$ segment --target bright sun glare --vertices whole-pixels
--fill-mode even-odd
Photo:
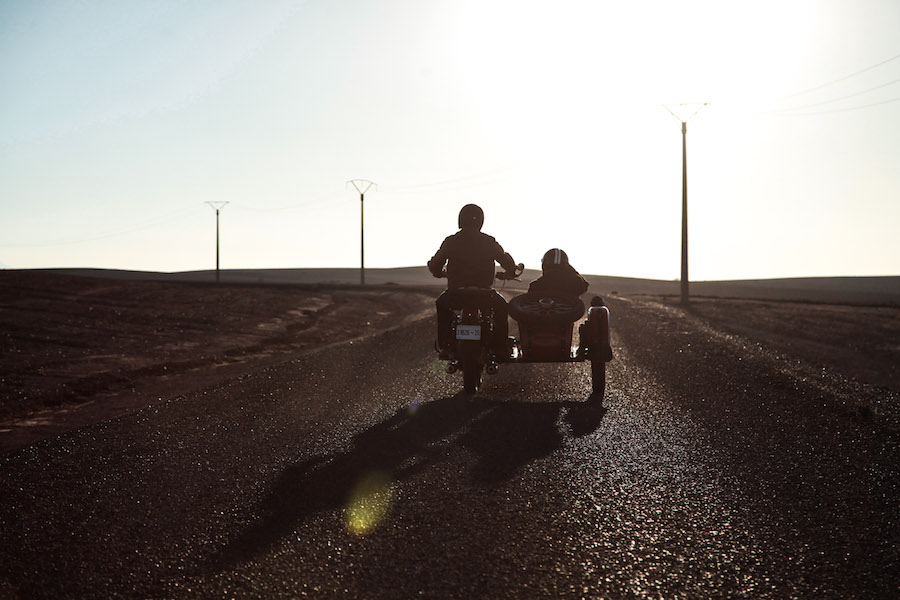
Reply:
[[[739,5],[719,1],[598,3],[593,2],[525,3],[485,3],[470,1],[461,5],[455,27],[459,41],[456,64],[459,93],[480,120],[479,126],[495,138],[504,140],[517,162],[528,165],[528,185],[535,198],[581,199],[592,192],[608,200],[617,189],[616,202],[605,202],[608,217],[626,228],[639,228],[646,237],[645,255],[670,256],[677,232],[677,214],[657,214],[655,220],[644,218],[653,199],[667,198],[675,211],[680,194],[680,139],[677,124],[661,106],[709,102],[716,110],[715,134],[704,134],[695,150],[708,152],[706,169],[727,171],[736,155],[707,150],[719,141],[714,136],[733,135],[747,126],[746,112],[778,100],[795,87],[793,81],[811,36],[812,3],[768,1]],[[647,265],[621,263],[622,272],[648,270]],[[745,152],[754,144],[752,136],[744,136]],[[663,264],[656,258],[648,258],[647,264]]]
[[[485,125],[500,127],[504,135],[533,137],[537,114],[553,113],[559,118],[546,124],[548,131],[578,130],[589,115],[600,113],[605,117],[627,106],[690,102],[722,102],[746,104],[784,94],[810,35],[812,13],[810,3],[771,1],[740,5],[717,1],[693,2],[640,2],[618,3],[576,2],[553,3],[552,10],[544,3],[484,3],[472,1],[463,4],[459,14],[458,76],[473,105],[480,107]]]

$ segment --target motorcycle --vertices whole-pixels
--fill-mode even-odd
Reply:
[[[574,326],[586,312],[581,298],[528,292],[512,298],[509,304],[509,315],[518,322],[519,338],[509,337],[505,348],[499,349],[491,342],[494,338],[495,321],[490,299],[495,294],[494,289],[469,287],[453,290],[458,308],[453,309],[451,346],[441,358],[447,359],[446,372],[452,374],[460,370],[463,374],[463,387],[466,394],[475,394],[481,386],[483,374],[495,375],[503,363],[556,362],[576,362],[591,361],[591,375],[594,395],[602,398],[605,388],[606,363],[612,360],[609,330],[609,311],[601,297],[595,295],[587,312],[587,317],[579,326],[579,342],[576,348],[572,346]],[[502,281],[517,280],[524,270],[524,265],[520,263],[513,272],[497,272],[495,277]]]

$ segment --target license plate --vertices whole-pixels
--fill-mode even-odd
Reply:
[[[456,332],[456,338],[459,340],[481,340],[481,325],[457,325]]]

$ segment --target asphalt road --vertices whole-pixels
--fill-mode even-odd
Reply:
[[[486,380],[484,391],[473,399],[460,395],[461,375],[446,376],[434,360],[432,323],[424,322],[335,347],[25,448],[0,459],[0,598],[323,598],[897,598],[900,594],[900,456],[894,392],[846,382],[716,331],[679,309],[641,300],[611,300],[614,359],[602,405],[590,400],[589,364],[510,365]]]

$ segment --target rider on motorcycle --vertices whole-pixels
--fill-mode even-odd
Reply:
[[[570,264],[566,253],[562,249],[554,248],[547,251],[542,260],[543,275],[529,285],[528,292],[555,294],[578,297],[585,293],[589,287],[588,283]]]
[[[426,265],[434,277],[448,277],[448,289],[436,299],[438,330],[437,346],[441,356],[445,356],[451,342],[451,326],[454,308],[460,308],[459,299],[453,291],[466,287],[491,288],[495,275],[495,261],[508,272],[516,270],[516,263],[494,238],[480,231],[484,220],[484,214],[481,208],[473,204],[466,204],[460,211],[458,219],[459,231],[445,239],[437,252]],[[492,309],[495,315],[493,346],[495,352],[501,355],[507,353],[508,328],[508,311],[506,300],[494,290],[485,308]]]

